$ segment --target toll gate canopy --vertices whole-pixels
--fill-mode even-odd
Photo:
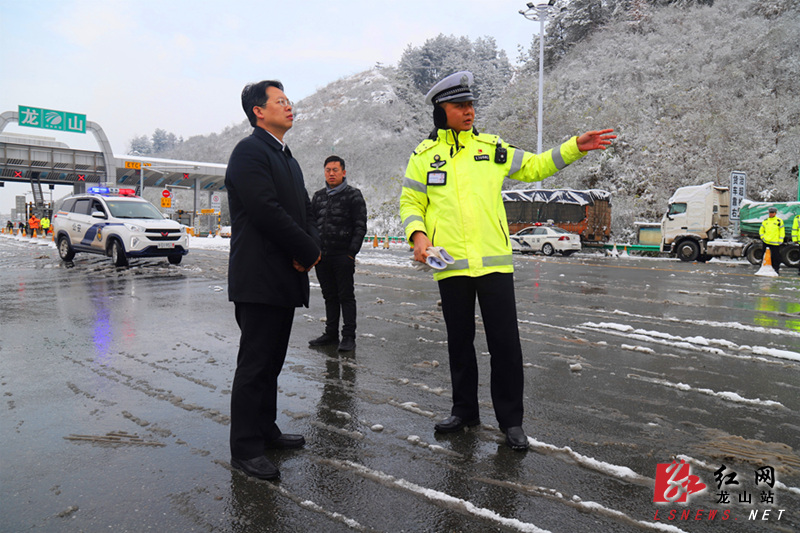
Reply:
[[[145,187],[163,187],[179,185],[210,191],[224,190],[224,178],[226,165],[210,163],[163,159],[131,155],[105,157],[103,152],[72,149],[63,143],[38,139],[32,136],[5,135],[0,135],[0,181],[25,182],[38,181],[42,184],[71,185],[81,182],[88,184],[105,183],[137,187],[142,179]],[[105,161],[110,158],[110,165]]]
[[[13,122],[20,123],[20,112],[8,111],[0,113],[0,181],[28,182],[36,187],[42,184],[67,185],[101,183],[111,186],[123,184],[127,186],[163,187],[183,185],[197,190],[216,191],[224,190],[225,164],[172,160],[127,155],[117,156],[113,154],[107,136],[99,124],[91,121],[81,122],[82,129],[93,134],[98,143],[99,151],[73,149],[64,143],[48,138],[29,135],[3,134],[6,125]],[[46,127],[37,121],[37,127]],[[50,111],[56,116],[61,112]],[[71,114],[80,117],[84,120],[86,116]],[[27,115],[22,122],[29,121]]]

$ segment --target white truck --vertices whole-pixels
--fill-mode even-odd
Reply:
[[[738,238],[722,238],[723,228],[730,226],[730,193],[727,187],[715,186],[712,181],[701,185],[682,187],[676,190],[668,202],[668,209],[661,221],[661,251],[676,256],[683,261],[705,261],[713,257],[746,257],[751,264],[760,264],[763,258],[764,246],[758,235],[761,220],[766,217],[768,207],[775,206],[787,229],[786,243],[780,248],[783,262],[795,267],[800,261],[800,252],[796,244],[791,244],[791,228],[795,214],[800,214],[800,202],[782,203],[771,203],[744,201],[740,207],[740,229]]]

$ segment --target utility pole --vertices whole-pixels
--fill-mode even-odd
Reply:
[[[523,15],[526,19],[534,21],[539,21],[539,76],[538,99],[537,148],[537,154],[542,153],[543,149],[542,143],[543,117],[543,72],[544,50],[544,25],[547,20],[549,9],[555,4],[555,0],[532,2],[527,3],[527,10],[520,10],[519,13]],[[536,181],[535,188],[541,188],[541,182]]]

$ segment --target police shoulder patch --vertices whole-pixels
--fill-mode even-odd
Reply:
[[[475,138],[477,141],[488,144],[495,145],[499,142],[502,142],[498,135],[494,135],[481,133],[475,136]]]
[[[414,154],[417,155],[423,153],[438,144],[438,140],[425,139],[418,145],[414,151]]]

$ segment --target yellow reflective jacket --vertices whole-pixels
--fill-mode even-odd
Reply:
[[[793,222],[791,237],[792,235],[792,242],[800,242],[800,215],[796,215]]]
[[[762,222],[759,232],[759,234],[763,242],[770,245],[778,245],[784,243],[785,233],[783,219],[777,216],[769,217]]]
[[[442,246],[455,259],[455,263],[433,274],[436,281],[453,276],[480,276],[491,273],[513,273],[512,255],[506,215],[501,193],[503,182],[505,177],[528,182],[542,180],[587,154],[578,149],[575,136],[557,148],[538,155],[515,148],[504,142],[497,135],[479,134],[473,130],[460,133],[456,136],[454,131],[439,129],[436,139],[427,139],[417,146],[408,163],[400,200],[400,214],[406,237],[411,243],[411,235],[417,231],[424,231],[434,246]]]

